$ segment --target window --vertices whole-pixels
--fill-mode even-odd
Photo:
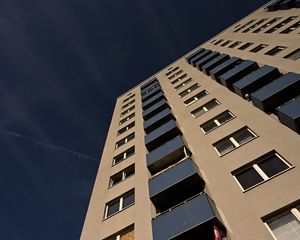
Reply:
[[[166,73],[166,76],[168,76],[173,73],[179,69],[179,67],[175,67],[174,69]]]
[[[247,43],[243,45],[239,48],[237,49],[242,50],[243,50],[247,48],[252,45],[254,44],[250,42],[247,42]]]
[[[128,167],[117,173],[112,176],[111,177],[109,183],[109,188],[112,187],[118,183],[123,181],[131,176],[135,173],[135,168],[134,164],[133,164]]]
[[[123,124],[135,116],[135,113],[133,113],[131,114],[125,118],[121,119],[119,123],[119,125],[122,125]]]
[[[204,123],[201,125],[200,126],[204,132],[205,133],[211,132],[212,131],[222,125],[231,120],[235,117],[230,111],[226,111],[224,112],[210,120],[205,123]]]
[[[128,207],[134,204],[134,189],[132,189],[121,196],[107,203],[105,209],[105,213],[104,218],[107,218]]]
[[[133,155],[134,155],[135,151],[135,147],[134,146],[121,153],[113,158],[113,162],[112,164],[113,166],[119,163]]]
[[[123,103],[127,102],[128,101],[132,98],[135,97],[135,94],[134,94],[130,96],[123,101]]]
[[[186,74],[181,75],[179,78],[178,78],[171,82],[173,84],[174,84],[183,79],[188,75]]]
[[[299,239],[300,235],[300,205],[298,205],[288,210],[283,212],[272,218],[266,221],[265,223],[267,227],[272,233],[273,236],[276,240]]]
[[[258,52],[267,47],[269,45],[263,44],[261,44],[259,45],[254,48],[249,51],[251,52]]]
[[[202,106],[198,108],[191,112],[194,118],[196,118],[202,115],[213,108],[220,104],[216,99],[213,99]]]
[[[275,18],[271,20],[259,28],[253,31],[253,33],[257,33],[260,32],[271,25],[277,21],[281,19],[281,17],[276,17],[278,18]]]
[[[174,74],[168,77],[169,81],[170,80],[182,73],[183,73],[183,70],[180,70],[178,71]]]
[[[228,40],[222,44],[220,45],[223,47],[227,45],[232,42],[232,40]]]
[[[298,22],[289,27],[281,32],[279,33],[285,34],[289,33],[295,30],[300,27],[300,21],[298,21]]]
[[[188,99],[184,102],[185,106],[188,106],[192,104],[202,98],[206,96],[207,95],[208,95],[207,91],[204,90],[198,93],[194,96]]]
[[[132,133],[127,136],[128,137],[123,138],[117,142],[115,147],[116,149],[130,141],[135,138],[135,133]]]
[[[243,29],[248,26],[255,21],[256,21],[256,19],[252,19],[254,20],[251,20],[245,24],[243,25],[239,28],[234,31],[235,32],[237,32]]]
[[[133,100],[128,103],[124,105],[123,105],[121,109],[124,109],[131,105],[136,101],[134,100]]]
[[[192,78],[190,78],[188,79],[176,86],[175,87],[176,90],[178,90],[185,86],[189,83],[193,81]]]
[[[214,144],[213,145],[216,150],[220,156],[221,156],[245,144],[256,137],[256,136],[253,132],[253,131],[246,127],[245,127],[230,135],[226,137]]]
[[[298,60],[300,57],[300,48],[297,49],[286,56],[283,58],[294,60]]]
[[[135,109],[135,106],[133,106],[131,107],[126,110],[122,112],[121,111],[120,117],[124,116],[125,115],[131,111]]]
[[[276,47],[272,49],[265,53],[267,55],[273,56],[277,54],[287,48],[284,46],[276,46]]]
[[[266,31],[265,33],[271,33],[277,30],[283,26],[287,24],[296,18],[296,16],[291,16],[293,17],[290,17],[284,20],[272,28]]]
[[[239,184],[244,191],[249,189],[268,180],[289,169],[293,166],[285,160],[274,151],[272,151],[246,165],[237,170],[232,173]]]
[[[244,33],[248,32],[256,27],[266,21],[268,20],[266,19],[261,19],[261,20],[249,27],[242,32]]]
[[[104,239],[105,240],[134,240],[134,226],[132,226],[134,225],[130,226],[124,229],[117,233],[116,233],[109,237]]]
[[[242,43],[241,41],[238,41],[234,42],[231,46],[230,44],[229,48],[233,48]]]
[[[217,45],[224,41],[225,40],[222,39],[218,40],[218,41],[213,44],[216,45]]]
[[[187,95],[191,92],[195,90],[201,86],[197,83],[191,86],[187,89],[183,91],[180,93],[179,92],[180,97],[183,97]]]
[[[135,122],[133,122],[124,127],[119,130],[118,129],[117,135],[120,135],[124,133],[135,126]]]

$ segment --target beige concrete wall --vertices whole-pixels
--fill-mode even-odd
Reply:
[[[283,125],[275,118],[266,114],[255,107],[249,102],[241,98],[188,64],[182,58],[163,69],[155,75],[160,82],[189,148],[193,154],[193,159],[199,167],[201,173],[206,183],[206,191],[210,194],[218,209],[224,224],[228,231],[229,240],[250,240],[257,239],[272,240],[271,236],[261,220],[262,217],[299,199],[300,165],[300,140],[299,135]],[[132,224],[135,225],[134,235],[135,239],[152,240],[151,218],[155,216],[154,209],[149,199],[148,184],[149,174],[146,165],[146,149],[144,143],[144,137],[140,90],[138,86],[130,91],[136,94],[135,112],[136,116],[131,120],[121,126],[119,124],[122,102],[126,97],[127,92],[118,98],[102,156],[101,162],[83,229],[81,240],[103,239]],[[290,34],[279,34],[280,30],[271,34],[261,33],[233,33],[234,26],[215,38],[244,42],[234,49],[217,46],[207,42],[203,47],[243,58],[278,67],[282,71],[292,71],[300,73],[300,62],[282,58],[299,47],[300,29]],[[275,150],[289,162],[294,165],[292,169],[244,193],[231,174],[232,171],[252,161],[271,150]],[[211,144],[239,129],[246,125],[257,134],[257,138],[227,154],[220,157]],[[105,203],[135,187],[135,205],[103,221]],[[178,66],[194,80],[186,86],[177,92],[165,75],[166,69],[171,66]],[[206,135],[202,132],[199,125],[228,109],[237,117]],[[261,9],[241,21],[241,25],[252,19],[299,16],[296,20],[282,28],[283,29],[300,19],[300,11],[294,9],[269,13]],[[135,162],[135,175],[109,189],[108,185],[109,177]],[[198,118],[194,119],[190,112],[213,98],[217,99],[221,104]],[[135,155],[115,166],[111,167],[113,157],[126,149],[135,144]],[[182,102],[204,89],[210,94],[187,107]],[[135,139],[115,150],[115,142],[132,132],[135,132]],[[200,83],[202,87],[182,98],[177,94],[196,82]],[[275,56],[266,56],[265,52],[279,45],[287,46],[286,50]],[[137,125],[124,134],[117,136],[117,130],[123,127],[134,119]],[[261,43],[269,44],[269,47],[257,53],[250,53],[249,50]],[[255,43],[250,48],[242,51],[236,49],[246,42]]]

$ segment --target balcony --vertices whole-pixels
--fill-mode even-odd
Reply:
[[[219,82],[219,76],[220,76],[234,67],[239,64],[242,60],[240,58],[236,57],[231,57],[233,58],[230,58],[221,64],[211,70],[210,73],[211,77],[215,80]]]
[[[281,123],[285,125],[291,129],[298,133],[300,133],[300,96],[298,96],[294,99],[281,106],[276,109],[278,117]]]
[[[147,120],[155,115],[164,109],[165,109],[169,106],[166,100],[165,99],[161,99],[161,100],[153,105],[147,109],[148,110],[143,111],[143,116],[144,120]]]
[[[145,138],[145,144],[149,152],[156,148],[165,143],[176,136],[181,134],[181,133],[176,124],[176,122],[175,120],[171,120],[156,129],[148,134]]]
[[[139,88],[141,88],[141,92],[142,92],[151,85],[157,83],[158,83],[157,79],[153,79],[149,81],[144,84]]]
[[[216,226],[224,232],[227,232],[223,226],[218,219],[213,203],[205,193],[202,193],[188,200],[153,219],[152,222],[153,240],[165,240],[169,239],[176,240],[197,240],[201,239],[206,240],[215,240],[214,231],[214,226]]]
[[[206,49],[201,48],[197,50],[191,54],[191,55],[186,58],[187,61],[190,65],[191,63],[190,59],[191,60],[192,59],[197,55],[205,50]]]
[[[251,94],[252,103],[258,108],[265,112],[271,112],[275,110],[275,108],[294,98],[300,94],[300,74],[292,73],[287,73],[287,74],[270,83]]]
[[[209,72],[209,71],[221,64],[230,58],[229,55],[225,54],[222,54],[220,55],[209,62],[202,66],[202,71],[207,75],[211,74]]]
[[[172,119],[174,119],[174,118],[170,109],[168,108],[165,109],[158,113],[154,116],[150,118],[146,121],[144,121],[144,129],[147,134],[149,133],[160,126]]]
[[[184,143],[181,136],[176,136],[176,137],[167,142],[161,146],[155,149],[148,154],[147,155],[147,166],[151,174],[155,174],[160,171],[177,162],[184,158],[186,155],[184,151],[185,144]]]
[[[195,164],[191,159],[186,159],[169,168],[163,172],[149,180],[149,186],[150,198],[158,212],[162,212],[165,211],[189,198],[190,198],[198,193],[203,191],[205,183],[199,175],[198,168]]]
[[[190,60],[190,64],[192,64],[195,68],[195,63],[206,56],[212,52],[211,50],[204,50],[204,51],[200,53],[194,57]]]
[[[249,60],[245,60],[247,61],[243,61],[242,63],[230,70],[219,77],[220,80],[222,85],[226,86],[227,88],[232,89],[232,84],[239,80],[248,74],[254,71],[258,68],[258,64],[256,62]]]
[[[161,92],[156,95],[143,102],[142,105],[143,110],[145,110],[151,106],[152,105],[160,101],[160,100],[165,98],[163,92]]]
[[[161,90],[160,86],[157,87],[157,88],[152,91],[151,91],[147,93],[141,97],[142,102],[144,102],[151,98],[157,94],[163,91]]]
[[[195,65],[201,72],[202,70],[202,66],[204,65],[215,58],[221,54],[217,52],[212,52],[205,57],[196,62]]]
[[[275,79],[280,77],[280,73],[277,68],[272,67],[267,65],[266,65],[249,74],[240,80],[234,83],[233,86],[234,92],[244,98],[246,98],[245,96],[246,94],[250,94],[262,87],[273,81]]]

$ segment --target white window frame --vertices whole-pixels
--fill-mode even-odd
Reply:
[[[233,176],[238,185],[242,190],[244,192],[246,192],[274,178],[288,171],[293,168],[295,167],[276,152],[275,151],[270,153],[269,153],[264,156],[260,159],[260,158],[251,165],[250,165],[245,168],[243,168],[236,172]],[[267,176],[264,172],[258,165],[261,161],[262,162],[272,156],[275,155],[284,163],[288,166],[288,168],[270,177]],[[236,175],[242,171],[243,171],[250,168],[254,168],[254,169],[263,179],[264,180],[246,189],[244,189],[236,177]]]
[[[188,95],[188,94],[192,92],[198,88],[202,86],[198,83],[196,83],[194,84],[188,88],[179,93],[179,95],[182,99],[183,98]],[[193,88],[195,89],[190,89]],[[184,94],[183,96],[181,95]]]
[[[284,211],[280,213],[276,216],[275,216],[272,218],[266,221],[264,221],[264,224],[271,235],[274,239],[274,240],[278,240],[271,229],[268,224],[268,222],[272,222],[270,221],[280,218],[284,213],[289,212],[300,222],[300,209],[299,211],[300,205],[297,205],[295,206],[290,209],[286,211]]]
[[[175,87],[176,90],[179,90],[183,87],[192,82],[193,82],[193,79],[192,78],[188,78],[188,79],[181,83],[176,86]]]
[[[170,80],[171,80],[175,77],[184,72],[183,71],[181,68],[180,70],[175,73],[167,78]]]
[[[129,156],[129,157],[135,154],[135,146],[133,146],[129,148],[125,151],[113,157],[112,166],[114,166],[128,158],[127,153],[128,155],[129,150],[130,152],[132,148],[133,150],[133,154]],[[120,156],[122,155],[123,155],[122,161],[121,159],[117,164],[116,162],[116,158]]]
[[[122,128],[117,131],[117,136],[120,136],[121,135],[132,128],[135,127],[135,121],[134,121],[130,123],[126,126]],[[121,133],[119,132],[122,131]]]
[[[124,145],[129,142],[135,138],[135,132],[134,132],[132,133],[131,133],[125,137],[116,142],[115,146],[115,150],[116,149]],[[130,138],[131,137],[133,138]]]
[[[107,188],[111,188],[116,185],[122,182],[131,176],[133,176],[135,173],[135,165],[133,164],[116,173],[111,176],[109,182],[109,187]],[[120,174],[121,172],[121,181],[118,182],[114,184],[113,177],[114,177],[118,174]],[[127,177],[126,172],[128,169],[132,168],[133,168],[133,174],[129,175],[129,177]]]
[[[219,104],[220,106],[220,102],[216,99],[213,99],[207,102],[203,105],[195,109],[191,112],[192,116],[196,119],[197,118],[204,114],[210,110],[218,106]],[[217,103],[217,105],[212,108],[208,109],[207,106],[210,102],[212,102],[213,101]],[[195,112],[197,110],[201,111],[202,108],[204,111],[204,113],[198,116],[195,116],[195,113],[192,112]]]
[[[187,77],[187,74],[185,73],[183,74],[176,79],[171,82],[171,84],[174,84],[182,80]]]
[[[105,211],[104,218],[105,219],[109,218],[115,215],[121,211],[128,208],[128,207],[132,206],[135,202],[135,199],[132,203],[125,207],[123,206],[124,204],[124,197],[126,197],[132,194],[134,197],[135,193],[134,189],[132,189],[130,190],[118,197],[106,203],[105,207]],[[119,206],[119,210],[116,212],[108,216],[107,216],[109,208],[111,202],[118,202]]]
[[[228,136],[224,138],[223,138],[212,145],[220,157],[225,155],[242,146],[248,143],[258,137],[258,135],[249,128],[248,127],[244,127],[236,131]],[[241,144],[240,144],[235,140],[233,136],[243,130],[245,130],[245,129],[253,135],[253,138]],[[234,148],[222,154],[220,153],[219,152],[215,146],[216,145],[220,143],[225,140],[229,140],[234,146]]]
[[[121,111],[120,117],[122,117],[126,115],[128,113],[134,110],[135,109],[135,105],[133,106],[132,106],[126,110],[125,109],[122,113]]]
[[[135,113],[132,113],[132,114],[124,118],[119,121],[119,125],[121,125],[125,123],[131,119],[131,118],[135,117]]]
[[[237,117],[233,114],[233,113],[228,110],[227,110],[211,119],[200,125],[200,127],[204,133],[205,134],[207,134],[213,131],[219,127],[234,119],[235,118]],[[214,128],[208,131],[205,131],[202,126],[205,124],[212,121],[214,121],[214,122],[217,126]],[[218,119],[220,117],[224,114],[226,113],[230,113],[228,114],[232,116],[232,118],[228,119],[228,120],[222,123],[219,122]]]
[[[204,90],[200,92],[196,94],[192,97],[188,99],[184,102],[185,106],[187,107],[191,105],[197,101],[201,99],[209,94],[206,90]],[[197,96],[198,94],[202,94],[204,93],[206,94],[200,97],[202,98],[197,98]],[[188,100],[192,99],[194,100],[190,101],[192,102],[186,103]]]

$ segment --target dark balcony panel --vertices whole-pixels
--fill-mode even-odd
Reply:
[[[230,58],[229,55],[225,54],[222,54],[220,55],[209,62],[202,66],[202,71],[207,75],[211,74],[209,72],[209,71],[221,64]]]
[[[156,148],[165,143],[176,136],[181,134],[181,133],[176,124],[176,121],[174,120],[170,120],[170,121],[164,124],[150,133],[145,137],[145,144],[149,152]]]
[[[279,5],[279,9],[286,10],[284,9],[289,9],[295,6],[294,5],[295,0],[284,0],[282,1],[281,1]]]
[[[154,90],[144,95],[143,95],[141,99],[142,99],[142,102],[145,102],[146,101],[157,94],[161,92],[162,92],[161,88],[159,87]]]
[[[268,8],[267,6],[268,11],[275,11],[279,9],[279,5],[281,1],[282,3],[282,0],[277,0],[268,5]]]
[[[191,63],[190,60],[200,53],[204,51],[206,49],[201,48],[197,50],[190,55],[191,56],[186,57],[186,61],[190,64]]]
[[[238,64],[241,60],[241,59],[237,57],[234,57],[230,58],[221,64],[211,70],[210,69],[210,74],[213,79],[217,81],[219,81],[219,76],[220,76],[231,69]]]
[[[210,50],[206,50],[200,53],[190,60],[192,66],[193,65],[195,68],[195,63],[201,59],[205,57],[213,51]]]
[[[154,104],[165,98],[164,94],[162,93],[164,92],[162,92],[158,93],[157,95],[155,95],[142,103],[142,107],[144,111],[145,110],[147,109]]]
[[[160,85],[158,81],[155,82],[151,84],[142,91],[141,92],[142,97],[143,96],[152,90],[157,87],[160,87]]]
[[[205,184],[203,180],[199,175],[198,168],[195,164],[191,159],[186,159],[173,166],[160,174],[152,178],[149,182],[149,186],[150,198],[155,207],[158,212],[162,212],[169,209],[174,206],[194,196],[198,193],[203,191]]]
[[[172,119],[174,119],[173,115],[170,109],[168,107],[146,121],[144,121],[144,129],[147,134],[149,133],[160,126]]]
[[[161,171],[171,165],[179,161],[185,157],[184,149],[185,145],[183,141],[181,136],[176,136],[176,137],[167,142],[161,146],[155,149],[147,154],[147,166],[149,170],[152,175],[157,173]]]
[[[214,240],[214,225],[216,226],[224,232],[226,231],[223,226],[218,219],[217,213],[214,209],[213,204],[206,194],[203,193],[175,207],[153,219],[152,222],[153,240],[165,240],[170,239],[175,240],[197,240],[201,239],[206,240]]]
[[[143,112],[143,116],[144,120],[147,120],[163,110],[164,109],[168,108],[169,106],[166,100],[165,99],[161,99],[161,100],[150,107],[144,111]]]
[[[298,133],[300,133],[300,96],[297,96],[296,98],[279,107],[276,109],[278,117],[281,123],[285,125],[291,129]]]
[[[244,61],[240,64],[222,75],[219,78],[222,84],[231,90],[232,90],[232,84],[239,80],[248,74],[254,71],[258,68],[258,64],[256,62],[249,60],[245,60],[247,61]]]
[[[265,112],[271,112],[275,110],[275,108],[294,98],[300,94],[300,75],[295,73],[287,73],[287,74],[277,79],[265,86],[255,92],[251,94],[251,98],[254,105],[258,108]]]
[[[245,96],[246,94],[250,94],[262,87],[271,82],[275,79],[280,77],[280,73],[277,68],[272,67],[267,65],[266,65],[249,74],[240,80],[234,83],[233,86],[234,92],[241,96],[241,97],[246,98]]]
[[[217,52],[212,52],[205,57],[201,59],[196,62],[195,63],[195,67],[199,69],[201,72],[202,70],[202,66],[204,65],[215,58],[221,54]]]
[[[296,8],[300,8],[300,0],[295,0],[294,4]]]
[[[152,79],[154,80],[151,80],[142,85],[141,85],[140,89],[141,87],[141,91],[143,91],[151,85],[155,83],[158,83],[157,79]]]

